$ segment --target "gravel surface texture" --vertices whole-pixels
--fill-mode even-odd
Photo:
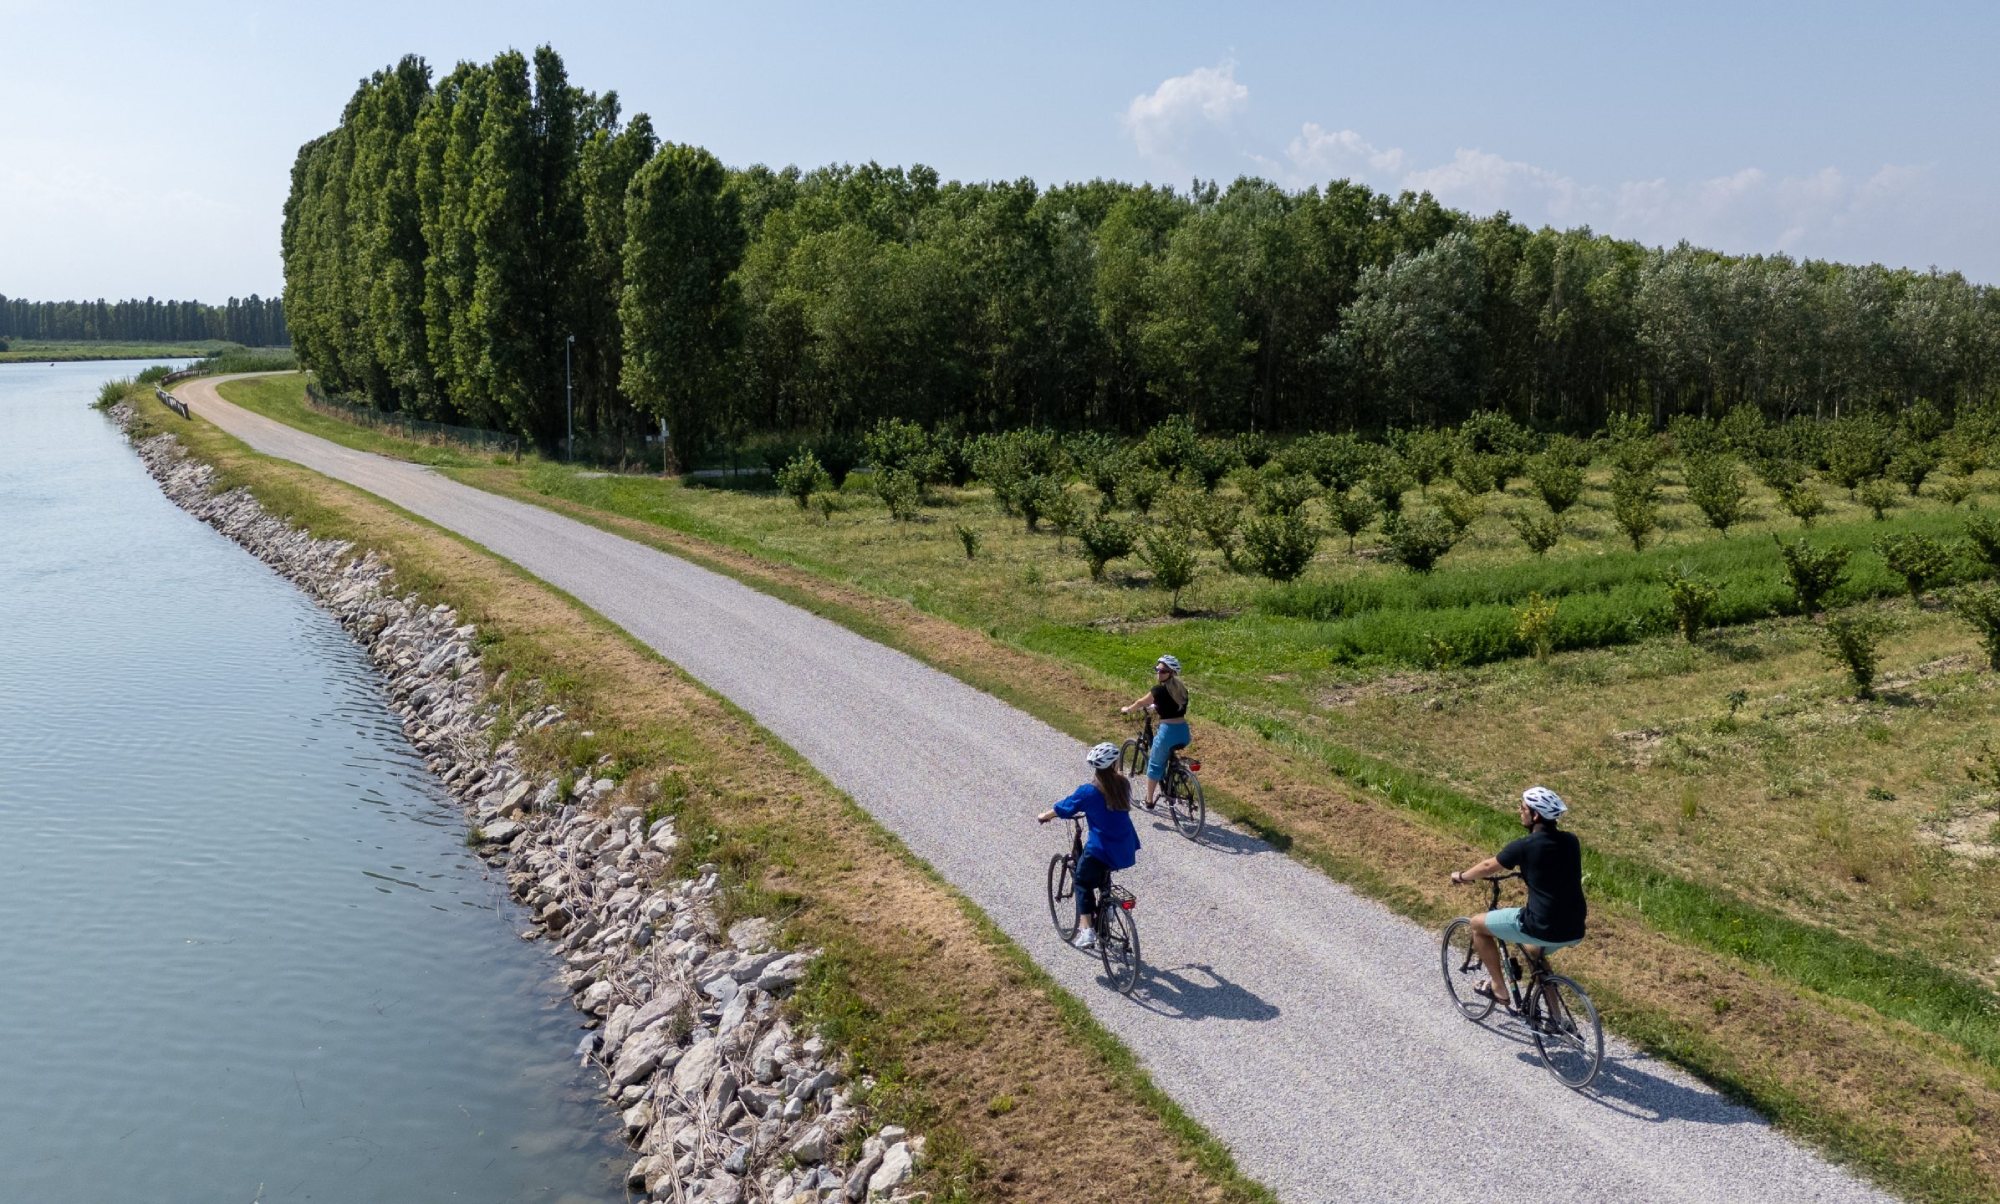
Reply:
[[[1609,1042],[1603,1074],[1588,1092],[1570,1092],[1544,1072],[1524,1030],[1500,1021],[1476,1027],[1450,1009],[1439,979],[1437,936],[1244,834],[1212,824],[1199,847],[1141,813],[1141,862],[1118,879],[1135,893],[1147,974],[1131,998],[1108,990],[1097,957],[1064,946],[1050,926],[1044,884],[1049,857],[1067,846],[1068,825],[1037,826],[1032,816],[1087,777],[1078,741],[912,658],[711,571],[559,515],[458,484],[422,467],[349,450],[222,402],[211,379],[178,389],[194,410],[257,449],[358,486],[488,548],[602,613],[743,709],[805,757],[988,914],[1139,1057],[1158,1085],[1231,1148],[1241,1168],[1289,1201],[1486,1201],[1527,1193],[1541,1201],[1871,1201],[1891,1198],[1776,1132],[1756,1114],[1620,1042]],[[1135,694],[1150,666],[1134,665]],[[1107,723],[1104,739],[1130,734]]]

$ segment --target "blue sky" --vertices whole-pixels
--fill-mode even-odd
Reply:
[[[2000,282],[2000,162],[1999,7],[1964,4],[1671,5],[1049,4],[450,4],[361,2],[286,6],[205,0],[160,4],[0,0],[0,292],[21,296],[226,296],[281,288],[276,233],[294,150],[332,125],[359,77],[412,51],[443,72],[454,62],[548,41],[565,56],[574,81],[650,113],[664,137],[706,145],[728,163],[927,162],[949,177],[1187,179],[1258,173],[1296,187],[1345,175],[1381,188],[1426,187],[1454,206],[1657,241],[1956,270]]]

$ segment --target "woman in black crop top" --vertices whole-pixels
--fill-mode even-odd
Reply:
[[[1121,709],[1121,714],[1140,709],[1154,710],[1159,720],[1147,768],[1147,790],[1145,804],[1148,809],[1155,808],[1158,791],[1165,774],[1168,758],[1172,750],[1187,746],[1191,739],[1191,732],[1186,718],[1189,704],[1188,691],[1180,679],[1181,663],[1173,655],[1163,655],[1156,663],[1156,683],[1148,693]]]

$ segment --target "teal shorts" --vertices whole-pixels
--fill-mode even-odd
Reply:
[[[1582,938],[1566,941],[1551,941],[1526,935],[1518,926],[1522,907],[1495,909],[1484,914],[1484,922],[1489,932],[1495,937],[1504,942],[1521,945],[1535,945],[1547,950],[1563,949],[1579,943]]]

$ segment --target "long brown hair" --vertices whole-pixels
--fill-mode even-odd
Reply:
[[[1112,810],[1125,813],[1131,809],[1132,789],[1130,782],[1115,764],[1096,770],[1096,782]]]
[[[1170,675],[1167,682],[1162,684],[1184,714],[1189,704],[1189,694],[1187,689],[1177,673]]]

